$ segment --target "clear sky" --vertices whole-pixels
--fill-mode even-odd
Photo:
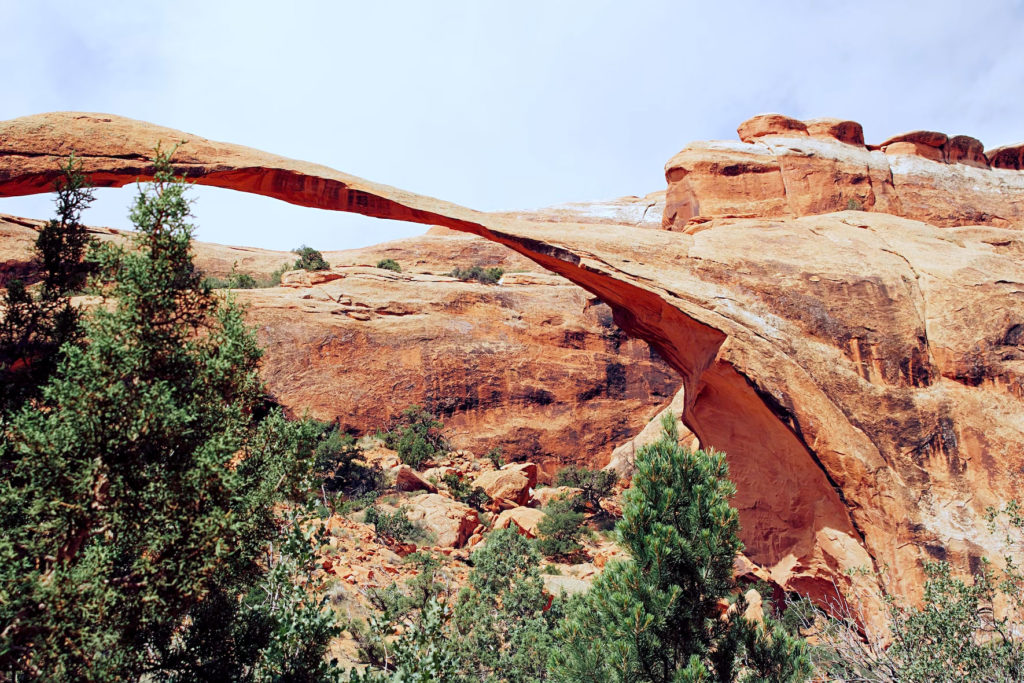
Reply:
[[[114,113],[326,165],[366,178],[486,210],[538,207],[562,202],[640,194],[664,188],[663,163],[691,140],[734,138],[737,124],[754,114],[774,111],[801,118],[833,116],[861,121],[869,143],[916,128],[977,136],[989,147],[1024,140],[1024,0],[830,1],[607,1],[374,0],[295,3],[217,0],[164,2],[0,0],[4,66],[0,71],[0,119],[61,109]],[[305,243],[325,250],[358,246],[421,232],[424,228],[299,207],[226,190],[196,189],[200,240],[286,249]],[[132,190],[104,190],[87,222],[124,228]],[[0,212],[46,218],[53,212],[49,197],[0,200]]]

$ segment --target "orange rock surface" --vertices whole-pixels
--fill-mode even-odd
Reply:
[[[613,447],[632,436],[675,393],[681,380],[643,341],[627,338],[613,323],[611,309],[564,279],[551,274],[506,247],[463,233],[435,227],[425,235],[355,250],[324,252],[333,270],[285,272],[280,288],[236,291],[265,351],[261,371],[272,397],[294,415],[310,415],[358,433],[374,432],[413,404],[429,406],[440,414],[453,445],[481,454],[500,446],[506,459],[532,458],[551,474],[565,461],[605,464]],[[295,254],[196,242],[193,246],[197,266],[210,276],[225,277],[236,263],[239,271],[263,278],[284,263],[294,262]],[[0,216],[0,279],[30,276],[31,249],[42,222]],[[502,267],[511,272],[496,287],[458,281],[445,275],[454,267],[477,264]],[[400,262],[401,274],[372,267],[384,257]],[[126,233],[96,228],[91,232],[100,239],[123,240]]]
[[[851,209],[888,213],[943,226],[982,224],[1005,227],[1024,225],[1024,206],[1017,200],[1024,191],[1024,176],[1018,173],[1023,145],[1000,148],[986,155],[979,140],[961,135],[950,137],[934,131],[915,131],[890,138],[877,146],[865,147],[862,128],[857,123],[835,119],[817,119],[803,122],[776,114],[759,115],[741,124],[738,130],[741,141],[694,142],[669,160],[665,168],[668,187],[662,224],[672,230],[685,230],[719,217],[798,217]]]
[[[999,557],[1003,546],[985,529],[984,510],[1020,494],[1024,468],[1024,323],[1020,298],[1024,293],[1024,232],[1020,231],[1024,174],[885,153],[812,137],[761,136],[756,143],[694,144],[669,164],[666,222],[682,230],[693,215],[707,219],[683,232],[639,230],[632,226],[538,222],[486,214],[349,176],[334,170],[110,116],[57,114],[0,122],[0,195],[46,191],[60,156],[75,148],[101,183],[124,184],[149,171],[145,156],[158,140],[192,139],[179,160],[181,170],[200,182],[275,196],[295,203],[451,227],[507,245],[587,290],[610,306],[620,327],[650,342],[684,378],[684,422],[703,444],[728,453],[748,558],[766,569],[778,585],[819,597],[849,587],[848,568],[889,566],[896,594],[913,596],[921,585],[921,560],[940,557],[966,572],[984,556]],[[838,211],[856,198],[867,211]],[[750,213],[754,218],[727,219],[721,215]]]

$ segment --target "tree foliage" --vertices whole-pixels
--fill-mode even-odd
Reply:
[[[141,187],[130,216],[137,230],[131,249],[105,244],[96,259],[111,284],[109,305],[96,307],[81,323],[86,344],[63,346],[54,371],[34,400],[11,413],[0,447],[0,646],[0,670],[10,675],[61,680],[137,680],[142,677],[193,680],[209,670],[232,670],[234,679],[269,680],[286,670],[312,676],[330,669],[321,659],[330,627],[316,603],[288,590],[298,550],[281,551],[281,537],[307,532],[297,522],[282,525],[272,508],[287,496],[300,497],[308,486],[310,455],[322,430],[307,422],[287,422],[278,410],[267,411],[256,366],[261,352],[238,307],[211,294],[192,263],[189,249],[192,232],[184,184],[171,176],[170,155],[157,151],[154,183]],[[261,586],[274,585],[279,598],[269,607],[261,595]],[[57,268],[60,292],[77,280]]]
[[[473,280],[483,284],[497,284],[505,272],[501,267],[484,267],[477,265],[466,268],[457,267],[450,271],[449,275],[460,280],[465,281]]]
[[[404,410],[398,425],[385,434],[385,445],[396,450],[401,461],[414,468],[418,468],[433,457],[445,451],[449,445],[442,432],[443,424],[433,414],[417,405],[413,405]]]
[[[1024,626],[1021,622],[1021,610],[1024,605],[1018,540],[1010,536],[1024,526],[1017,501],[1011,501],[1002,508],[988,510],[994,532],[997,520],[1006,521],[1007,541],[1017,548],[1005,557],[1001,577],[986,559],[971,579],[955,576],[947,562],[928,562],[923,565],[926,577],[921,605],[904,605],[891,596],[886,597],[887,631],[883,634],[867,629],[858,598],[836,601],[828,614],[805,598],[794,601],[785,615],[794,627],[812,635],[816,645],[809,650],[817,670],[831,679],[881,683],[942,681],[992,683],[1024,680]]]
[[[582,491],[573,502],[577,510],[589,508],[598,511],[600,501],[610,495],[618,479],[617,475],[614,471],[606,470],[595,470],[583,467],[571,466],[561,469],[556,475],[556,485],[578,488]]]
[[[78,311],[70,304],[69,295],[82,287],[90,268],[84,257],[91,242],[85,227],[81,222],[81,214],[95,198],[81,170],[81,162],[72,155],[61,167],[61,174],[55,185],[57,217],[47,222],[40,232],[35,243],[33,260],[42,281],[33,294],[21,280],[9,281],[3,297],[0,324],[0,411],[10,411],[28,398],[38,396],[38,391],[56,367],[61,347],[80,338]]]
[[[292,251],[299,256],[294,265],[294,269],[303,269],[309,271],[326,270],[330,268],[329,264],[324,258],[321,252],[311,247],[303,245]]]
[[[371,683],[417,681],[532,683],[547,680],[547,657],[553,644],[551,632],[560,615],[557,600],[553,605],[544,591],[538,569],[539,557],[529,541],[510,528],[491,532],[485,545],[474,552],[468,586],[453,600],[434,579],[434,574],[421,573],[403,592],[395,588],[378,601],[379,614],[370,618],[364,651],[372,650],[372,667],[365,672],[352,674],[351,680]],[[411,584],[421,578],[418,588]]]
[[[609,563],[589,591],[570,602],[567,620],[554,632],[559,645],[552,653],[553,678],[563,681],[601,681],[642,682],[763,680],[782,681],[805,680],[810,668],[801,645],[768,621],[765,626],[754,625],[738,616],[720,618],[718,603],[734,591],[732,568],[735,556],[740,550],[738,512],[727,503],[736,489],[727,479],[727,467],[722,453],[691,452],[677,444],[675,421],[665,418],[662,439],[640,450],[632,488],[624,494],[623,518],[617,525],[617,536],[632,558],[628,561]]]
[[[585,524],[585,515],[575,509],[572,501],[560,498],[551,501],[545,508],[545,516],[538,524],[538,537],[536,544],[540,553],[549,558],[568,558],[582,549],[581,540],[590,531]]]

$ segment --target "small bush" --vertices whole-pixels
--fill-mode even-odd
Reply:
[[[578,510],[588,506],[595,510],[599,508],[600,500],[609,496],[618,478],[614,471],[596,470],[574,466],[568,466],[557,473],[556,485],[572,487],[581,489],[581,493],[574,502],[574,507]]]
[[[378,494],[386,488],[386,477],[378,465],[368,466],[363,459],[363,450],[357,445],[354,437],[339,430],[336,426],[325,428],[326,435],[318,445],[314,453],[314,469],[321,476],[324,488],[328,491],[342,493],[346,498],[364,499],[370,494]]]
[[[319,251],[305,245],[303,245],[292,251],[300,256],[294,264],[294,269],[303,269],[309,271],[327,270],[330,266],[325,260]]]
[[[463,281],[474,280],[482,284],[496,284],[500,279],[504,273],[503,269],[499,267],[486,268],[476,265],[466,269],[457,267],[452,270],[449,275]]]
[[[389,541],[397,543],[403,543],[414,535],[417,530],[414,524],[407,518],[405,508],[400,508],[391,513],[387,512],[375,506],[366,509],[365,522],[373,525],[378,540]]]
[[[501,447],[495,447],[487,452],[484,457],[492,462],[495,467],[498,468],[502,467],[505,463],[502,452]]]
[[[392,259],[381,259],[376,265],[377,268],[391,271],[399,273],[402,272],[402,268],[398,262]]]
[[[264,286],[269,287],[278,287],[281,283],[282,275],[292,269],[292,264],[288,263],[283,263],[271,273]]]
[[[443,424],[433,414],[417,405],[412,405],[404,411],[398,425],[384,435],[385,445],[396,450],[401,461],[409,466],[417,469],[424,463],[436,455],[445,451],[448,444],[441,431]]]
[[[453,498],[478,510],[482,510],[485,506],[491,502],[491,499],[481,486],[473,487],[462,478],[455,474],[447,474],[442,477],[442,482],[449,490]]]
[[[863,211],[863,205],[859,200],[851,198],[847,203],[847,210],[859,211]]]
[[[280,285],[282,274],[287,271],[293,269],[291,264],[284,264],[274,271],[267,277],[258,279],[247,273],[237,271],[236,263],[226,278],[206,277],[203,283],[213,289],[246,289],[275,287]]]
[[[212,289],[251,289],[257,287],[257,282],[251,275],[238,271],[236,262],[226,278],[207,277],[203,282]]]
[[[538,551],[546,557],[551,558],[563,558],[571,556],[583,549],[580,542],[584,536],[589,534],[589,529],[584,525],[585,514],[574,510],[572,501],[559,498],[550,502],[545,508],[546,517],[538,524],[539,537],[536,543]]]

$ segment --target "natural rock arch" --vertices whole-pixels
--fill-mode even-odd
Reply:
[[[61,158],[74,151],[97,186],[119,186],[151,177],[150,157],[154,147],[189,140],[175,155],[175,169],[196,182],[264,195],[301,205],[452,228],[502,243],[593,293],[613,308],[618,325],[649,342],[683,377],[686,394],[684,420],[704,443],[729,453],[748,556],[768,568],[779,585],[820,597],[832,591],[832,582],[848,587],[845,569],[882,564],[891,567],[896,593],[913,594],[920,583],[920,560],[941,544],[944,557],[965,568],[982,555],[999,556],[996,540],[984,533],[983,508],[1011,497],[1019,487],[1024,459],[1024,426],[1018,418],[1024,393],[1022,341],[1008,332],[1024,321],[1012,318],[1024,291],[1023,241],[1018,231],[996,227],[944,228],[881,214],[850,212],[800,218],[710,220],[682,233],[609,225],[545,224],[485,213],[364,180],[328,168],[114,116],[60,112],[0,122],[0,197],[49,192]]]

